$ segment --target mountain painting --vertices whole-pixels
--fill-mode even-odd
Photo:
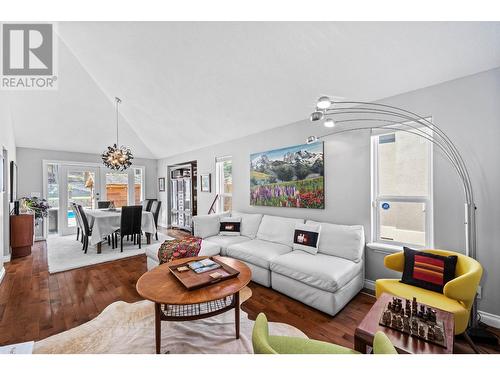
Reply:
[[[317,143],[300,145],[258,153],[250,154],[250,204],[257,206],[290,207],[324,209],[325,205],[324,190],[324,146],[322,141]]]

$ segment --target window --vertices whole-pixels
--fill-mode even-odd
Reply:
[[[433,242],[432,207],[432,143],[424,138],[408,132],[395,129],[389,133],[372,135],[372,242],[399,245],[408,245],[416,247],[431,247]]]
[[[216,194],[218,194],[219,198],[217,202],[217,213],[221,213],[231,211],[232,207],[232,193],[233,189],[232,180],[232,160],[231,156],[222,157],[216,158]]]
[[[116,172],[107,172],[105,176],[106,200],[112,201],[115,207],[122,207],[128,205],[128,172]]]
[[[134,168],[134,202],[136,205],[141,204],[141,203],[144,199],[143,182],[143,172],[142,168]]]

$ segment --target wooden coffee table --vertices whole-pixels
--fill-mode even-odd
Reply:
[[[384,292],[377,300],[363,320],[355,330],[354,341],[354,349],[362,353],[366,353],[368,346],[372,346],[374,336],[377,331],[381,331],[386,334],[398,352],[402,354],[452,354],[454,342],[454,317],[452,313],[431,307],[436,310],[437,319],[444,321],[446,341],[446,348],[423,340],[418,338],[381,325],[379,323],[382,312],[387,304],[394,296]]]
[[[206,258],[207,257],[196,257],[179,259],[159,266],[141,276],[137,283],[136,288],[138,292],[142,297],[155,303],[155,323],[156,353],[160,354],[161,338],[161,321],[182,321],[202,319],[223,313],[234,308],[235,312],[235,321],[236,339],[239,339],[240,321],[240,304],[239,291],[245,287],[251,280],[251,271],[245,264],[235,259],[217,256],[216,258],[240,272],[237,277],[219,282],[209,286],[190,291],[185,288],[168,269],[169,266]]]

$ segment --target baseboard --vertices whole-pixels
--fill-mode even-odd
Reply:
[[[2,268],[0,270],[0,283],[1,283],[5,275],[5,269],[2,265]]]
[[[364,288],[374,291],[375,289],[375,281],[366,279],[364,281]]]
[[[482,311],[478,311],[481,317],[481,322],[484,323],[489,326],[496,328],[500,328],[500,316],[486,312]]]
[[[7,255],[6,254],[3,258],[3,262],[6,263],[10,262],[11,260],[11,254]]]
[[[500,316],[486,312],[482,311],[478,311],[481,317],[481,322],[482,322],[489,326],[496,328],[500,328]],[[375,290],[375,281],[371,280],[365,279],[364,284],[364,288],[365,288],[369,290]]]

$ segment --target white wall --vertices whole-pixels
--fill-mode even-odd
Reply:
[[[478,207],[478,257],[485,270],[483,278],[483,298],[480,302],[480,309],[500,316],[500,301],[496,287],[500,284],[500,259],[498,247],[500,240],[500,171],[498,164],[500,160],[500,105],[500,68],[488,71],[386,99],[384,103],[404,107],[425,116],[430,116],[454,141],[462,153],[470,170]],[[198,174],[209,173],[215,174],[215,156],[233,155],[233,208],[238,210],[312,219],[336,223],[364,225],[369,240],[370,236],[370,141],[368,132],[344,134],[328,138],[325,145],[326,208],[322,210],[288,208],[254,207],[249,205],[249,155],[256,152],[303,143],[307,135],[318,135],[324,131],[307,120],[295,123],[239,139],[164,159],[158,161],[158,177],[165,177],[167,165],[193,160],[198,160]],[[465,247],[463,223],[464,209],[463,192],[458,178],[442,156],[436,151],[434,162],[434,209],[435,247],[463,252]],[[385,270],[383,264],[384,255],[366,249],[366,278],[373,280],[384,277],[391,277],[395,274]],[[198,190],[198,213],[206,213],[216,193],[203,193]],[[167,193],[159,193],[159,198],[167,203]],[[165,212],[161,221],[166,222]]]
[[[7,176],[9,176],[9,165],[11,160],[16,160],[16,151],[14,133],[10,111],[6,100],[3,92],[0,96],[0,154],[4,147],[8,152],[8,159],[5,163],[5,167],[7,170]],[[9,246],[9,191],[10,183],[8,177],[5,183],[7,188],[5,193],[0,193],[0,271],[1,275],[3,272],[3,256],[8,256],[10,251]]]
[[[43,180],[42,161],[46,160],[69,161],[76,162],[101,163],[101,156],[96,154],[80,153],[17,147],[17,159],[19,182],[18,192],[19,196],[25,196],[34,192],[43,193]],[[153,159],[145,159],[137,158],[132,161],[136,165],[145,167],[145,198],[157,198],[157,175],[156,167],[157,161]]]

